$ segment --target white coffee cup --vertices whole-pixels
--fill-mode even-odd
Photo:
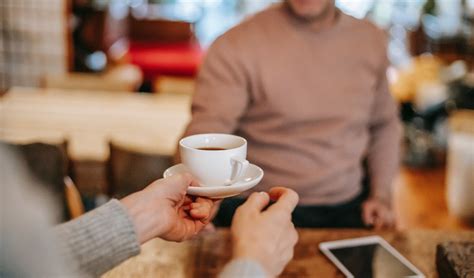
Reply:
[[[243,138],[238,136],[227,134],[199,134],[183,138],[179,143],[180,153],[182,162],[188,169],[193,176],[197,178],[201,186],[216,186],[229,185],[235,183],[245,172],[250,162],[246,161],[247,149],[247,141]],[[217,148],[222,150],[209,150],[209,148]]]

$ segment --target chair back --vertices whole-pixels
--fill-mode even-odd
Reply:
[[[38,143],[16,144],[1,142],[0,143],[14,150],[25,163],[32,176],[54,193],[64,193],[64,177],[68,175],[69,165],[67,154],[67,142],[56,144]]]
[[[193,30],[193,24],[188,22],[180,21],[175,21],[163,19],[137,19],[132,16],[130,20],[130,40],[137,42],[157,42],[166,43],[189,42],[193,41],[195,38]]]
[[[172,160],[171,156],[166,155],[150,154],[130,149],[111,143],[109,143],[110,153],[108,164],[108,176],[109,196],[116,198],[121,198],[144,188],[152,182],[162,177],[164,171],[171,166]]]

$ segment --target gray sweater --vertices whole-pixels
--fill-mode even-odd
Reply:
[[[140,253],[140,248],[132,222],[125,209],[118,200],[113,200],[93,211],[79,218],[56,227],[52,233],[50,228],[56,217],[54,211],[61,211],[52,205],[51,196],[46,192],[24,171],[24,167],[14,155],[0,146],[0,278],[19,277],[93,277],[98,276],[129,258]],[[221,277],[265,277],[265,272],[260,265],[252,261],[239,260],[229,263],[222,272]]]
[[[125,209],[118,200],[112,200],[95,210],[77,219],[61,225],[55,228],[56,236],[62,244],[60,249],[63,257],[71,267],[71,271],[79,276],[90,276],[95,277],[100,275],[129,258],[140,253],[140,248],[133,224]],[[258,263],[248,260],[233,260],[224,269],[219,277],[265,277],[266,273]]]

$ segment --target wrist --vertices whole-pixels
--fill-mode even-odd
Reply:
[[[142,244],[155,237],[157,237],[163,233],[164,231],[163,223],[159,221],[155,222],[154,220],[158,218],[156,215],[150,215],[149,210],[150,210],[147,205],[143,198],[140,198],[140,192],[136,192],[120,200],[120,201],[124,206],[132,221],[140,244]]]
[[[387,188],[386,190],[378,190],[372,189],[370,194],[368,198],[379,202],[388,206],[389,207],[391,207],[392,203],[392,192],[391,190]]]
[[[381,204],[387,207],[387,208],[391,208],[392,207],[392,203],[391,196],[381,195],[375,195],[371,194],[368,198],[367,201],[373,201]]]
[[[238,243],[234,243],[233,246],[233,254],[232,259],[235,260],[245,260],[252,261],[257,263],[267,272],[269,272],[269,265],[266,261],[266,258],[260,254],[259,250],[253,248],[253,247],[246,245],[239,245]]]
[[[250,277],[275,277],[269,273],[267,269],[259,262],[252,259],[242,258],[232,258],[221,273],[220,276],[225,277],[234,277],[236,273],[242,274],[240,276],[245,277],[243,276]]]

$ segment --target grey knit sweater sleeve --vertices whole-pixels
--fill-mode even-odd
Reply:
[[[84,215],[77,219],[58,226],[54,229],[56,234],[62,244],[61,252],[63,256],[69,263],[75,273],[82,275],[95,277],[104,273],[125,260],[140,253],[140,246],[131,220],[125,209],[118,200],[114,199],[102,206]]]
[[[140,253],[140,248],[136,234],[131,220],[125,209],[118,200],[111,200],[106,204],[84,215],[79,218],[56,227],[54,230],[61,244],[60,252],[63,258],[67,263],[72,276],[85,277],[97,277],[129,258]],[[267,277],[266,273],[262,267],[256,262],[249,260],[233,260],[227,264],[219,276],[220,278],[249,277]]]
[[[260,278],[264,278],[269,277],[268,275],[261,265],[254,261],[241,259],[233,260],[226,265],[223,270],[218,277],[221,278],[238,278],[245,277]]]

